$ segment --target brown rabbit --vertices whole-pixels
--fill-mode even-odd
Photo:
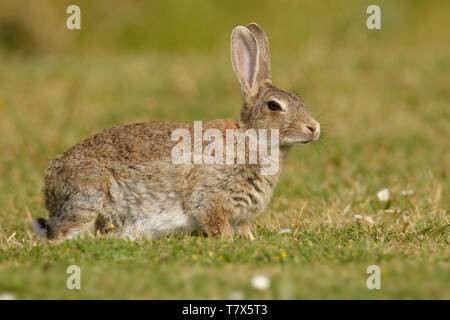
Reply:
[[[224,235],[232,239],[233,231],[254,241],[250,225],[251,220],[264,211],[270,199],[286,155],[292,145],[304,145],[320,137],[320,124],[314,120],[297,94],[280,90],[272,85],[269,44],[264,31],[254,22],[245,27],[237,26],[231,34],[231,57],[233,68],[241,85],[243,104],[238,121],[228,120],[216,120],[203,124],[202,130],[214,129],[224,134],[230,130],[275,129],[279,134],[279,154],[280,166],[275,173],[268,175],[261,174],[261,161],[250,163],[247,149],[244,163],[226,164],[210,163],[186,164],[175,164],[171,155],[177,142],[172,139],[174,130],[183,129],[191,133],[195,130],[193,124],[156,122],[140,123],[107,129],[77,144],[55,159],[46,172],[44,192],[46,207],[50,214],[49,220],[38,218],[33,220],[32,225],[38,235],[50,239],[63,239],[89,234],[105,234],[116,237],[145,237],[156,238],[166,234],[189,232],[204,232],[211,236]]]

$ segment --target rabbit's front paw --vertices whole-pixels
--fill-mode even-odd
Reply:
[[[249,222],[247,221],[235,227],[236,233],[239,235],[243,236],[249,240],[254,241],[256,240],[251,231],[251,227]]]

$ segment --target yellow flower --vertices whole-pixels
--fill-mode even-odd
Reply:
[[[115,226],[112,224],[109,225],[109,230],[111,230],[111,231],[115,229]]]
[[[223,247],[227,247],[227,244],[223,244]]]
[[[283,251],[282,253],[281,251],[281,258],[285,259],[287,257],[287,253]]]
[[[70,247],[66,247],[65,250],[66,252],[70,251]]]
[[[279,256],[275,256],[274,260],[275,259],[277,261],[281,260],[280,259],[280,257]]]
[[[214,252],[212,251],[208,251],[209,256],[212,257],[214,256]]]
[[[221,261],[222,259],[223,261],[224,257],[223,255],[219,255],[218,257]]]
[[[197,260],[197,255],[193,255],[191,256],[193,260]]]
[[[277,247],[275,245],[271,245],[271,248],[276,249]]]

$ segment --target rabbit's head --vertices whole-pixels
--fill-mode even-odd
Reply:
[[[241,85],[243,100],[243,107],[240,115],[239,124],[242,129],[254,128],[279,129],[280,143],[284,145],[303,145],[319,138],[320,134],[320,125],[309,113],[300,97],[295,93],[284,91],[277,88],[272,84],[270,57],[270,52],[268,40],[262,28],[255,23],[251,23],[247,27],[239,26],[234,29],[231,36],[231,57],[233,68]]]

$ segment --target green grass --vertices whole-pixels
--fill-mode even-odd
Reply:
[[[261,227],[257,234],[262,239],[255,242],[240,240],[233,243],[198,237],[180,237],[158,241],[131,241],[107,239],[75,241],[20,248],[10,248],[0,261],[6,268],[1,272],[0,280],[4,291],[15,292],[20,298],[134,298],[138,299],[229,298],[234,291],[240,291],[245,298],[295,299],[300,298],[442,298],[448,287],[448,264],[445,260],[445,244],[436,244],[443,242],[443,231],[416,232],[403,235],[393,232],[368,232],[364,226],[353,225],[340,228],[322,226],[315,228],[299,225],[297,231],[288,235],[278,235]],[[372,264],[380,265],[382,275],[382,290],[367,290],[366,285],[366,267]],[[73,264],[81,266],[81,290],[68,290],[65,286],[67,276],[66,267]],[[263,274],[271,278],[272,284],[271,289],[261,293],[251,287],[249,279],[256,274]]]
[[[128,27],[126,21],[144,19],[146,11],[128,8],[124,13],[134,18],[114,20],[110,17],[83,26],[84,33],[79,37],[72,36],[55,45],[54,52],[38,41],[30,52],[18,54],[14,47],[0,51],[0,293],[11,292],[19,299],[35,298],[52,299],[130,298],[145,299],[189,298],[193,299],[230,298],[238,292],[244,298],[296,299],[301,298],[385,299],[428,298],[450,299],[449,201],[450,125],[450,45],[445,34],[449,25],[442,2],[431,3],[383,2],[383,31],[370,31],[365,28],[365,4],[357,1],[327,9],[312,1],[287,5],[276,14],[286,19],[266,19],[274,9],[268,4],[253,14],[250,7],[234,16],[232,8],[207,6],[201,10],[223,11],[220,20],[231,19],[225,24],[204,28],[200,19],[194,19],[193,29],[186,29],[186,39],[170,30],[152,29],[155,40],[142,44],[139,40],[148,28],[162,24],[159,19]],[[228,58],[229,33],[234,25],[255,20],[265,28],[272,45],[274,83],[280,87],[300,92],[313,115],[319,115],[324,131],[320,142],[293,150],[266,213],[256,220],[253,227],[257,240],[253,243],[238,238],[232,243],[196,236],[178,236],[160,240],[86,239],[56,243],[38,242],[29,227],[31,217],[46,216],[41,193],[44,172],[52,158],[83,138],[110,126],[151,120],[180,121],[208,120],[226,117],[237,118],[240,105],[240,92]],[[65,269],[74,263],[82,268],[82,290],[67,290]],[[381,267],[381,291],[366,288],[367,267],[374,264]],[[271,287],[264,292],[251,288],[250,279],[259,273],[271,278]],[[178,8],[172,15],[170,8],[160,4],[156,8],[166,13],[168,22],[177,21],[182,27],[186,20],[180,13],[188,8]],[[379,202],[376,192],[387,187],[392,194],[388,203]],[[99,14],[104,3],[99,1],[87,15]],[[47,29],[39,30],[29,36],[38,40]],[[414,190],[414,195],[402,196],[401,190]],[[292,233],[278,235],[282,228],[290,228]],[[191,34],[197,28],[206,29],[197,35]],[[110,51],[118,38],[124,41]],[[357,214],[371,219],[354,219]],[[49,17],[48,24],[60,21]]]

